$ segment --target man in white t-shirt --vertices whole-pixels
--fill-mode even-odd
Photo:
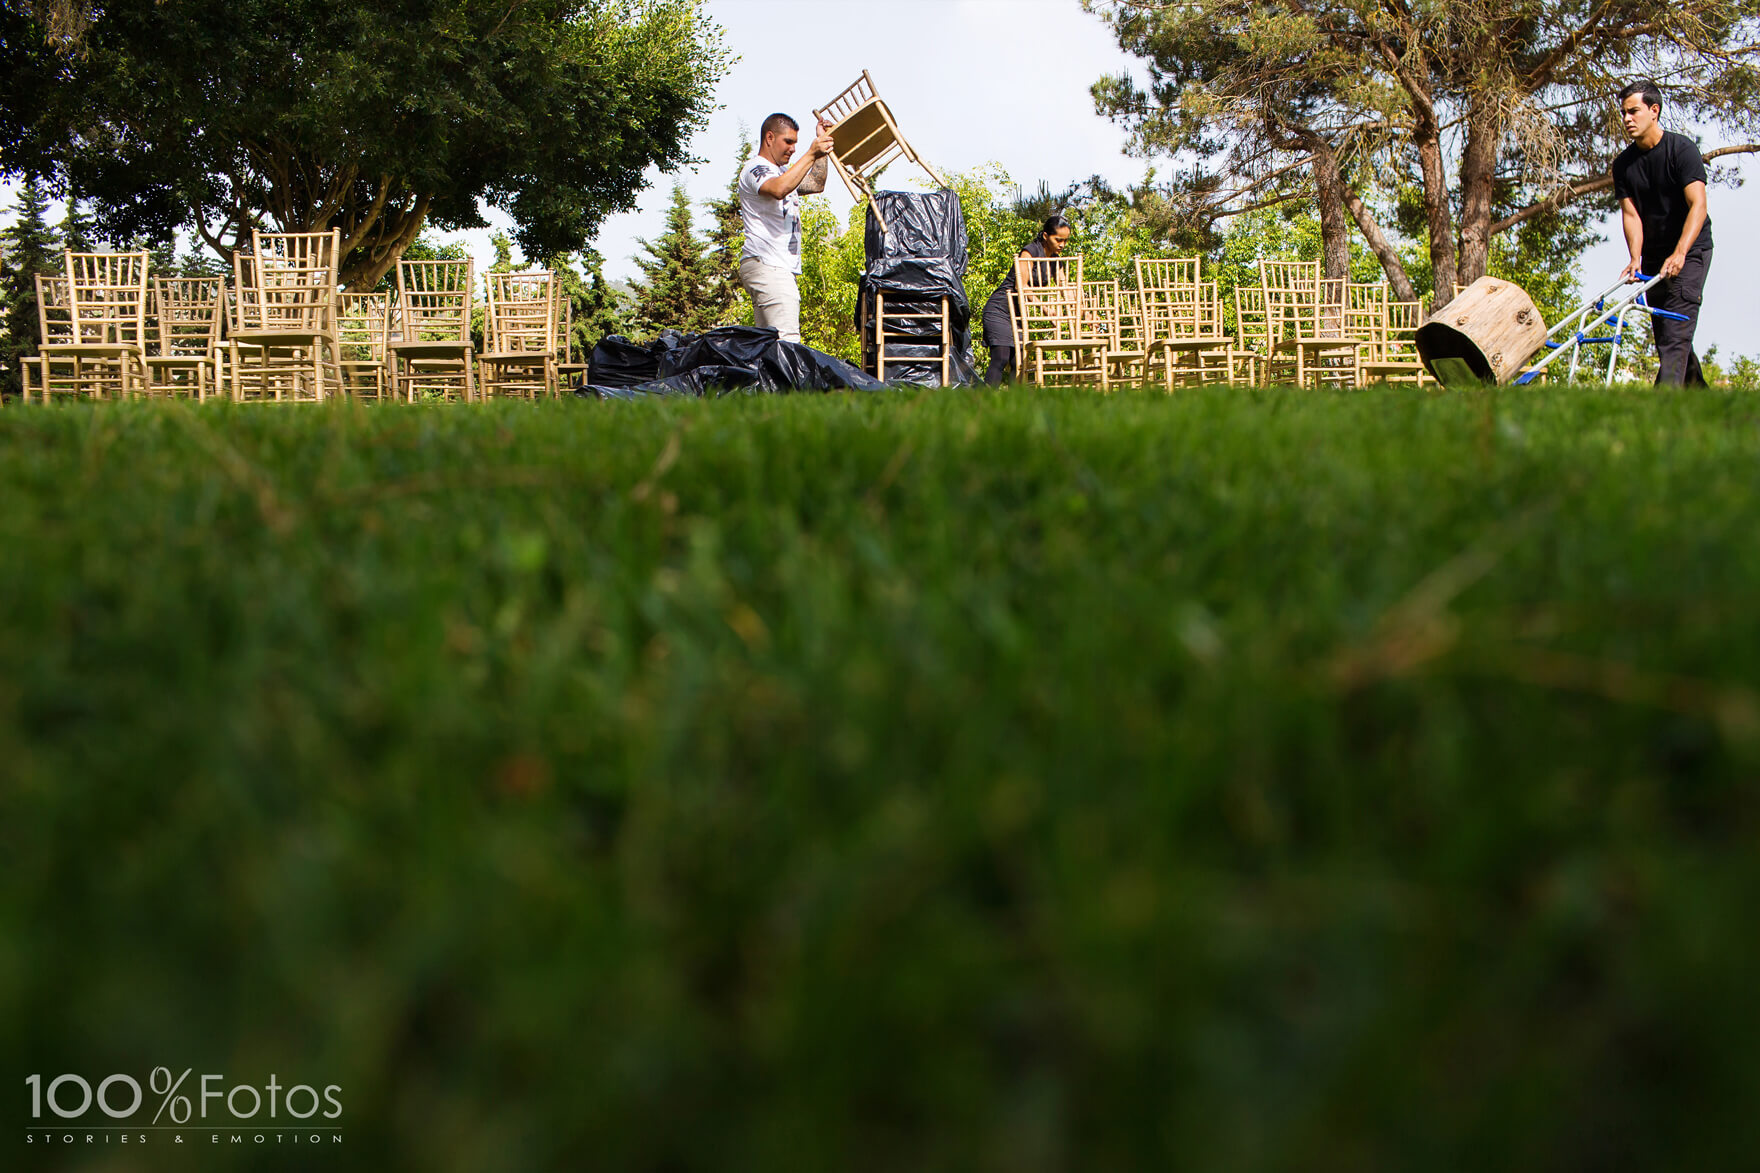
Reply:
[[[820,122],[817,136],[801,159],[790,164],[800,136],[797,122],[784,113],[770,115],[762,125],[759,152],[741,175],[738,188],[745,240],[739,269],[740,281],[753,299],[756,325],[776,328],[784,341],[800,341],[798,276],[801,271],[800,195],[824,190],[825,162],[833,147],[827,124]]]

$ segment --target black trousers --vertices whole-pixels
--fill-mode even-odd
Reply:
[[[1654,308],[1682,315],[1685,321],[1659,316],[1652,317],[1653,334],[1660,363],[1656,381],[1657,385],[1703,387],[1707,385],[1692,345],[1712,250],[1690,252],[1679,275],[1659,284],[1646,295],[1647,302]],[[1648,260],[1645,265],[1646,271],[1653,272],[1662,264],[1659,259],[1653,268]]]
[[[983,338],[990,351],[990,358],[984,379],[986,384],[993,387],[1015,374],[1015,351],[1013,329],[1006,301],[994,296],[986,303],[982,316]]]

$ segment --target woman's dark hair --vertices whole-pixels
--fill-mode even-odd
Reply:
[[[1069,229],[1073,231],[1073,227],[1067,219],[1061,214],[1053,214],[1045,220],[1040,233],[1040,238],[1047,238],[1052,236],[1061,229]]]

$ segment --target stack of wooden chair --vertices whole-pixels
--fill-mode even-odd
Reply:
[[[226,342],[227,377],[234,401],[277,402],[319,402],[345,392],[337,320],[340,230],[309,233],[268,233],[253,230],[251,250],[235,253],[236,315]]]
[[[1216,282],[1201,281],[1201,259],[1194,257],[1135,261],[1138,297],[1141,302],[1146,353],[1145,374],[1158,378],[1166,391],[1181,386],[1250,382],[1252,370],[1241,371],[1236,339],[1225,332],[1224,314]]]
[[[479,357],[479,386],[486,398],[503,395],[525,398],[555,397],[558,392],[558,361],[564,346],[565,321],[559,311],[555,273],[547,269],[521,273],[491,273],[486,275],[485,350]]]
[[[37,277],[38,310],[41,345],[35,361],[25,366],[27,396],[33,380],[45,403],[55,395],[98,398],[144,394],[148,389],[148,256],[147,252],[91,253],[67,251],[62,277]]]

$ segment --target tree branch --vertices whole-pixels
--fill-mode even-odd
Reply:
[[[1611,173],[1572,180],[1553,193],[1492,224],[1490,231],[1494,235],[1504,232],[1538,215],[1561,209],[1579,197],[1609,189],[1614,185]],[[1707,162],[1727,155],[1760,153],[1760,143],[1748,143],[1718,148],[1703,153],[1702,158]]]

